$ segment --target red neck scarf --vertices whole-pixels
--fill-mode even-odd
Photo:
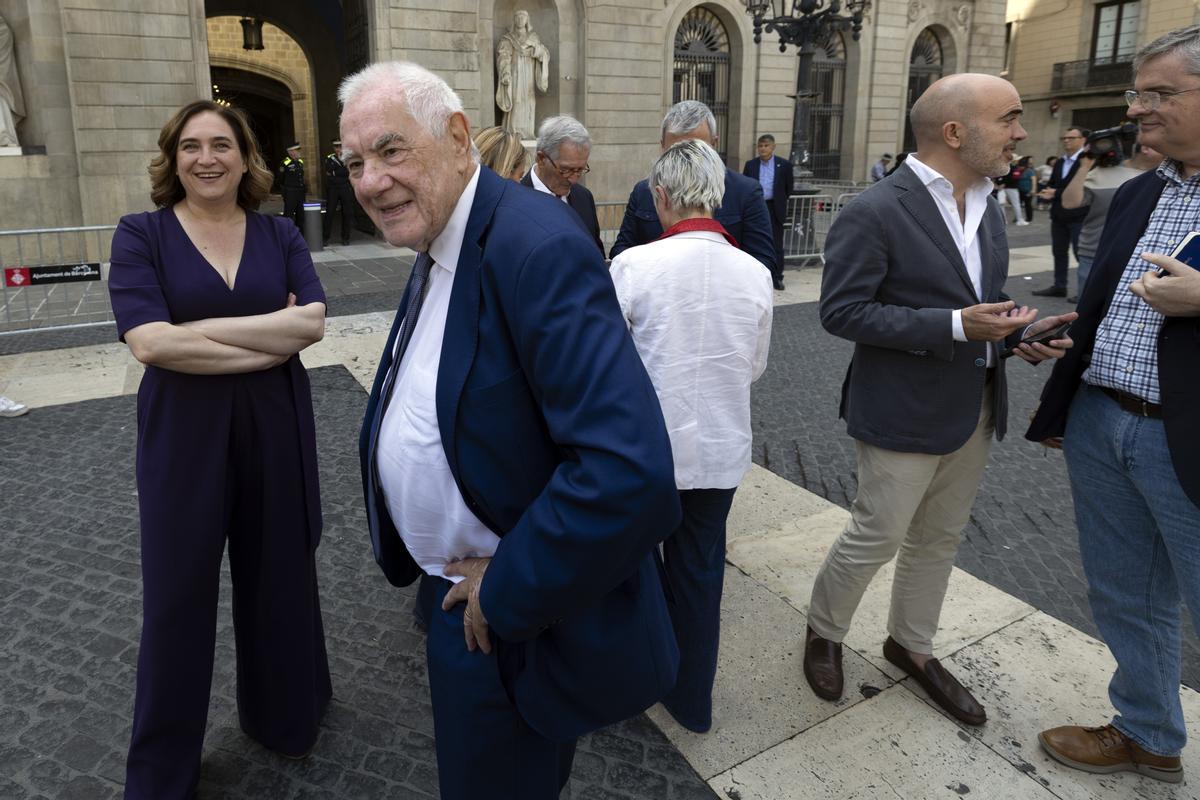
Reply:
[[[679,221],[659,236],[657,240],[661,240],[682,233],[697,231],[706,231],[720,234],[729,244],[735,247],[739,247],[738,243],[719,222],[711,218],[690,218]]]

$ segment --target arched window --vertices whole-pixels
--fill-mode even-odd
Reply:
[[[925,28],[917,37],[910,55],[909,74],[905,118],[904,152],[916,151],[916,141],[908,117],[914,103],[931,84],[943,76],[944,66],[943,46],[933,28]]]
[[[696,7],[689,11],[681,21],[675,35],[674,52],[673,103],[683,100],[700,100],[711,109],[716,119],[718,143],[721,156],[725,157],[729,111],[730,83],[730,47],[727,31],[717,16],[705,7]]]
[[[813,93],[809,122],[808,141],[811,154],[811,170],[816,178],[838,179],[840,174],[842,127],[845,96],[846,54],[844,40],[840,32],[834,31],[817,45],[813,66],[811,89]]]

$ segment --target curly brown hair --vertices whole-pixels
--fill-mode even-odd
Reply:
[[[183,129],[191,118],[201,113],[212,112],[223,118],[233,131],[240,152],[248,167],[239,184],[237,203],[246,210],[256,210],[269,193],[273,180],[273,175],[264,162],[256,139],[244,113],[236,108],[201,99],[178,110],[163,127],[158,138],[159,154],[152,160],[148,170],[151,178],[151,199],[157,207],[171,206],[185,199],[186,192],[177,175],[177,152]]]

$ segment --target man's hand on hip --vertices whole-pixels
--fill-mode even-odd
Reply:
[[[1037,310],[1024,307],[1017,309],[1011,300],[1000,303],[990,303],[980,304],[962,309],[961,318],[963,333],[968,341],[1001,341],[1010,334],[1033,323],[1037,317]]]
[[[1141,257],[1159,269],[1148,271],[1130,286],[1131,291],[1146,302],[1150,307],[1167,317],[1181,317],[1200,316],[1200,272],[1193,268],[1167,255],[1144,252]]]
[[[446,577],[464,576],[464,580],[457,583],[447,592],[442,603],[442,610],[447,611],[460,602],[466,602],[464,613],[464,633],[467,649],[473,652],[477,646],[486,654],[490,654],[492,650],[488,633],[488,624],[480,606],[479,595],[483,577],[492,558],[468,558],[448,565],[444,571]]]

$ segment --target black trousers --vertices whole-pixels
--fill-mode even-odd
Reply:
[[[305,199],[305,190],[302,188],[297,189],[283,188],[284,212],[284,216],[291,218],[299,229],[303,232],[302,216]]]
[[[766,204],[771,222],[775,255],[775,264],[771,272],[773,280],[783,281],[784,255],[783,240],[784,228],[783,224],[776,216],[773,199],[767,199]]]
[[[353,225],[354,205],[353,191],[349,185],[341,186],[331,184],[327,187],[325,212],[323,224],[323,238],[328,241],[331,237],[334,211],[340,208],[341,214],[341,240],[343,245],[349,244]]]
[[[1083,220],[1067,222],[1052,218],[1051,225],[1052,252],[1054,265],[1054,287],[1066,289],[1068,285],[1069,257],[1068,250],[1074,252],[1078,261],[1077,246]]]

